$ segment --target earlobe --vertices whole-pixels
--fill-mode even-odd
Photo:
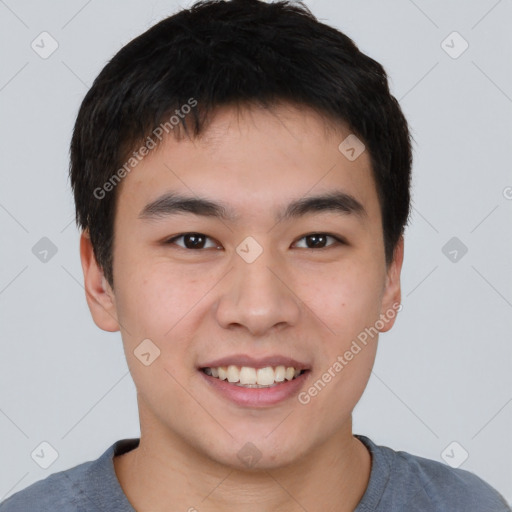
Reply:
[[[404,240],[402,235],[395,248],[393,259],[387,271],[386,283],[382,300],[381,313],[380,317],[384,323],[384,327],[378,331],[382,332],[386,332],[391,329],[395,321],[396,316],[399,310],[401,301],[401,286],[400,279],[404,253]]]
[[[105,331],[114,332],[119,330],[119,325],[117,319],[117,313],[114,293],[104,276],[103,270],[99,266],[96,260],[88,231],[87,230],[81,233],[80,242],[80,255],[82,267],[84,275],[84,284],[86,295],[86,299],[94,321],[97,326]]]

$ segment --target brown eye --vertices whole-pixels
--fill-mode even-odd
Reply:
[[[183,233],[185,234],[178,235],[166,241],[165,244],[175,244],[184,249],[195,250],[200,250],[210,248],[219,248],[219,245],[209,237],[201,233]],[[336,236],[323,233],[312,233],[302,237],[299,241],[305,241],[305,246],[302,248],[311,249],[322,249],[346,243],[344,241]],[[335,242],[328,243],[329,239]],[[177,243],[178,240],[182,240],[182,243]],[[206,245],[210,240],[210,246]]]
[[[333,245],[338,245],[343,243],[343,241],[334,235],[330,235],[325,233],[314,233],[303,236],[300,240],[305,240],[305,248],[310,249],[321,249],[329,247]],[[327,244],[328,239],[334,240],[334,243]]]
[[[211,239],[207,236],[201,233],[185,233],[172,238],[166,242],[167,244],[176,243],[176,240],[183,239],[183,245],[177,244],[180,248],[189,249],[195,250],[209,248],[205,246],[206,241]],[[214,242],[210,247],[219,247]]]

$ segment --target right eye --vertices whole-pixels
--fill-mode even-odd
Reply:
[[[214,243],[209,247],[205,247],[206,240],[214,240],[209,237],[201,233],[184,233],[173,237],[165,242],[165,244],[175,244],[184,249],[198,250],[208,248],[217,248],[220,246]],[[183,238],[183,245],[177,244],[176,241]]]

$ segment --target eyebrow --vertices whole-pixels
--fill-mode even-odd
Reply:
[[[239,219],[239,215],[227,205],[204,198],[188,196],[173,192],[168,192],[144,206],[138,216],[141,220],[153,220],[177,214],[192,214],[201,216],[217,218],[234,223]],[[304,197],[293,201],[287,205],[285,209],[276,215],[276,222],[302,217],[308,214],[326,212],[334,212],[344,215],[354,215],[362,219],[367,217],[367,213],[361,202],[351,195],[342,191],[336,190],[322,195]]]

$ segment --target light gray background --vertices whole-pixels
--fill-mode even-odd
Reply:
[[[512,4],[511,0],[449,1],[339,1],[313,0],[307,3],[320,19],[339,28],[355,40],[360,49],[382,63],[389,74],[392,91],[400,101],[415,137],[413,217],[406,234],[406,253],[403,271],[403,309],[393,330],[381,337],[375,368],[364,397],[355,409],[354,430],[390,447],[442,461],[441,453],[455,440],[470,454],[461,467],[479,474],[512,502],[512,347],[510,341],[512,322],[512,199],[511,147],[512,119]],[[0,269],[1,346],[0,369],[0,498],[4,498],[49,474],[97,457],[115,440],[139,435],[134,385],[127,370],[119,333],[105,333],[94,325],[86,305],[71,191],[67,178],[69,138],[79,104],[102,66],[127,42],[179,7],[177,1],[75,0],[44,1],[0,0],[0,106],[1,112]],[[58,459],[47,469],[39,468],[30,455],[45,440],[58,451]],[[31,42],[47,30],[60,46],[45,60],[31,49]],[[470,45],[457,59],[446,54],[441,42],[456,30]],[[48,237],[59,251],[44,264],[31,251],[42,237]],[[455,236],[469,249],[454,263],[441,250]],[[447,39],[452,53],[460,51],[462,40]],[[454,448],[452,460],[461,457],[462,448]]]

